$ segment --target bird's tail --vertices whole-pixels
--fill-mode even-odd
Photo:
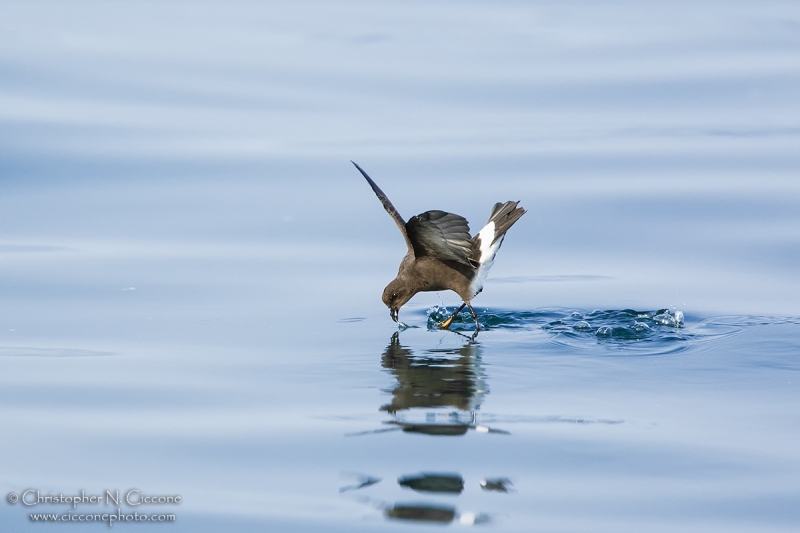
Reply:
[[[522,207],[517,207],[519,202],[508,201],[504,203],[499,202],[495,204],[490,215],[488,223],[495,223],[493,243],[502,237],[508,230],[526,211]]]
[[[483,283],[494,261],[495,256],[501,245],[507,230],[527,211],[517,206],[519,202],[509,201],[504,203],[500,202],[496,203],[492,210],[487,224],[472,240],[472,248],[469,261],[477,268],[472,284],[473,297],[482,290]]]

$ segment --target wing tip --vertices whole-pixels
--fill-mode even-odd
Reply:
[[[370,186],[381,201],[384,205],[385,208],[389,209],[386,205],[387,202],[389,202],[385,194],[377,185],[371,178],[358,164],[351,160],[350,161],[357,169],[367,181]]]
[[[371,178],[368,175],[355,161],[351,160],[350,161],[361,174],[370,182],[372,182]]]

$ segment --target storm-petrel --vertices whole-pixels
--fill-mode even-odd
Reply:
[[[356,168],[360,171],[395,222],[406,241],[408,252],[401,262],[397,276],[384,290],[382,299],[389,309],[391,318],[397,323],[400,307],[410,300],[417,292],[451,290],[457,293],[464,302],[448,319],[438,325],[443,329],[449,328],[455,316],[467,305],[476,324],[476,332],[480,330],[477,314],[471,305],[471,300],[482,291],[484,281],[507,231],[525,212],[515,201],[499,202],[493,207],[487,224],[475,237],[470,237],[467,219],[458,215],[438,210],[432,210],[413,217],[406,223],[384,193],[361,167],[353,162]]]

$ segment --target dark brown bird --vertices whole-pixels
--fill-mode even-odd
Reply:
[[[391,318],[397,323],[400,308],[420,291],[454,290],[464,302],[452,315],[439,325],[443,329],[449,328],[455,316],[467,305],[476,324],[476,332],[480,330],[477,314],[471,304],[471,300],[482,291],[484,281],[507,231],[526,211],[515,202],[496,203],[491,212],[487,225],[473,237],[470,236],[468,223],[466,219],[458,215],[438,210],[432,210],[413,217],[406,223],[387,197],[363,169],[353,162],[356,168],[360,171],[395,222],[406,241],[408,252],[401,262],[397,276],[384,290],[382,299],[389,309]]]

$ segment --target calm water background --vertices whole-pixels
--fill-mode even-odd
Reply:
[[[3,2],[0,20],[0,485],[4,495],[32,488],[52,494],[131,489],[183,496],[180,506],[123,507],[123,511],[170,512],[178,518],[169,531],[366,531],[481,526],[504,531],[796,531],[800,523],[800,282],[800,5],[795,2],[415,3]],[[457,333],[428,330],[428,308],[459,303],[453,293],[418,295],[400,314],[412,328],[398,332],[378,298],[404,253],[402,238],[349,159],[368,170],[406,218],[434,207],[465,215],[477,231],[495,201],[518,199],[529,211],[510,232],[477,305],[488,329],[472,344]],[[49,508],[1,504],[0,531],[54,529],[101,530],[105,525],[32,524],[27,514]],[[652,321],[662,309],[685,314],[682,328]],[[480,482],[502,480],[508,491],[483,489]],[[116,508],[87,505],[74,512],[109,512]],[[113,526],[127,530],[150,529],[140,523]]]

